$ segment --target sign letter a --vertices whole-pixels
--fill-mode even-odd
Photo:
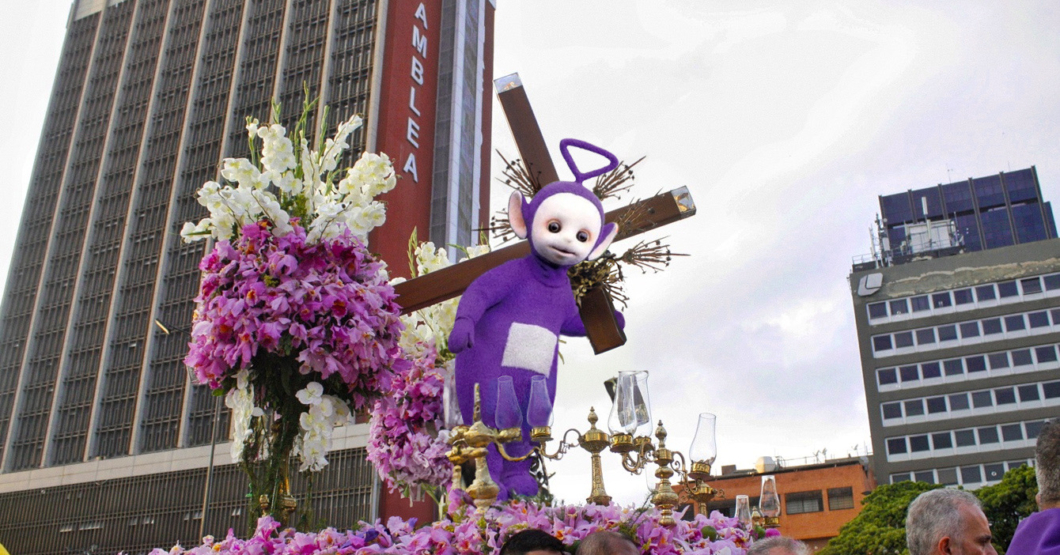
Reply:
[[[404,166],[403,171],[412,175],[414,182],[418,183],[418,177],[416,164],[415,153],[410,153]]]
[[[426,17],[426,12],[424,4],[421,2],[418,6],[415,13],[414,17],[422,21],[424,29],[428,29],[428,23]]]

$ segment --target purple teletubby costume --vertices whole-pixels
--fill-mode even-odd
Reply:
[[[483,274],[468,287],[460,301],[454,326],[449,339],[449,349],[456,354],[456,388],[464,424],[472,425],[474,384],[481,384],[483,422],[493,427],[495,420],[499,376],[510,376],[514,383],[520,414],[526,415],[531,379],[535,375],[545,375],[550,404],[554,401],[556,392],[558,335],[585,336],[586,331],[575,302],[567,272],[569,266],[601,256],[617,233],[617,224],[605,224],[602,203],[582,182],[618,167],[618,159],[609,152],[579,140],[565,139],[560,144],[562,154],[575,177],[573,182],[555,182],[541,189],[528,204],[517,191],[510,199],[508,214],[513,229],[519,237],[528,239],[532,253],[526,257],[508,262]],[[491,445],[487,460],[492,479],[500,486],[499,499],[506,500],[510,493],[529,496],[536,495],[539,486],[530,473],[530,461],[506,462]],[[571,145],[607,157],[608,165],[585,174],[579,171],[568,150]],[[531,449],[530,428],[524,416],[522,428],[523,441],[506,444],[506,451],[513,456],[525,455]],[[615,313],[621,327],[624,323],[621,313]]]

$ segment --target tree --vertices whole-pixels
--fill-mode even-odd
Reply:
[[[1038,491],[1034,468],[1026,465],[1007,471],[1000,483],[990,486],[985,486],[974,492],[983,505],[983,510],[991,526],[995,547],[1000,555],[1004,555],[1003,547],[1007,547],[1011,541],[1017,526],[1021,520],[1037,510],[1035,498]]]
[[[905,521],[909,504],[921,493],[941,486],[919,482],[905,481],[895,484],[879,486],[864,498],[862,511],[851,521],[842,527],[838,536],[832,539],[819,555],[907,555]]]

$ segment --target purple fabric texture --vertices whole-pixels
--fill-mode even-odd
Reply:
[[[1060,555],[1060,508],[1053,508],[1033,514],[1021,521],[1006,552],[1012,555]]]
[[[527,238],[531,245],[531,254],[496,267],[477,278],[464,292],[458,307],[456,320],[449,339],[449,348],[456,354],[456,384],[458,399],[464,422],[469,425],[473,422],[474,385],[480,383],[482,399],[482,419],[487,425],[494,426],[497,400],[497,379],[502,376],[512,376],[523,419],[523,441],[506,444],[508,455],[521,456],[531,451],[530,429],[525,420],[531,377],[545,374],[549,399],[554,403],[556,390],[558,335],[584,336],[586,332],[577,308],[565,266],[553,264],[538,254],[532,231]],[[601,229],[595,246],[607,241],[614,224],[603,224],[604,212],[601,202],[580,181],[616,168],[618,161],[612,154],[581,141],[565,138],[560,148],[578,181],[553,183],[541,189],[530,202],[521,200],[521,214],[530,230],[541,203],[554,195],[568,193],[592,202],[600,213]],[[508,499],[510,493],[531,496],[538,492],[536,480],[530,475],[530,461],[508,462],[491,446],[487,459],[492,479],[500,486],[499,500]],[[586,173],[578,171],[568,151],[571,145],[608,157],[608,166]],[[616,314],[621,326],[625,322],[620,313]]]

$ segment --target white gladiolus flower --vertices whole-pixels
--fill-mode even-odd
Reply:
[[[230,453],[233,461],[240,461],[246,441],[252,434],[251,421],[252,417],[260,415],[261,410],[253,406],[253,395],[248,385],[246,369],[237,373],[237,387],[229,391],[225,399],[225,405],[231,409],[232,429],[232,441]]]
[[[272,223],[272,234],[283,236],[294,230],[290,220],[296,214],[307,231],[307,241],[313,243],[342,236],[347,230],[365,241],[369,231],[385,223],[385,205],[374,200],[376,196],[392,189],[397,182],[393,167],[388,156],[365,153],[337,184],[332,184],[330,175],[336,171],[343,152],[349,148],[348,137],[364,123],[356,114],[338,125],[335,135],[323,141],[321,152],[312,151],[312,144],[300,128],[295,137],[288,138],[286,129],[280,124],[264,124],[250,118],[245,126],[249,137],[261,150],[256,163],[246,158],[224,159],[221,174],[227,183],[206,182],[198,192],[198,202],[209,211],[209,216],[194,224],[189,223],[182,228],[181,235],[187,243],[211,236],[217,240],[231,240],[241,227],[265,219]],[[302,177],[296,177],[300,165]]]
[[[231,158],[225,158],[223,164],[221,174],[227,181],[237,182],[240,186],[249,187],[259,186],[259,182],[260,173],[257,167],[253,165],[250,161],[244,158],[235,159]]]

